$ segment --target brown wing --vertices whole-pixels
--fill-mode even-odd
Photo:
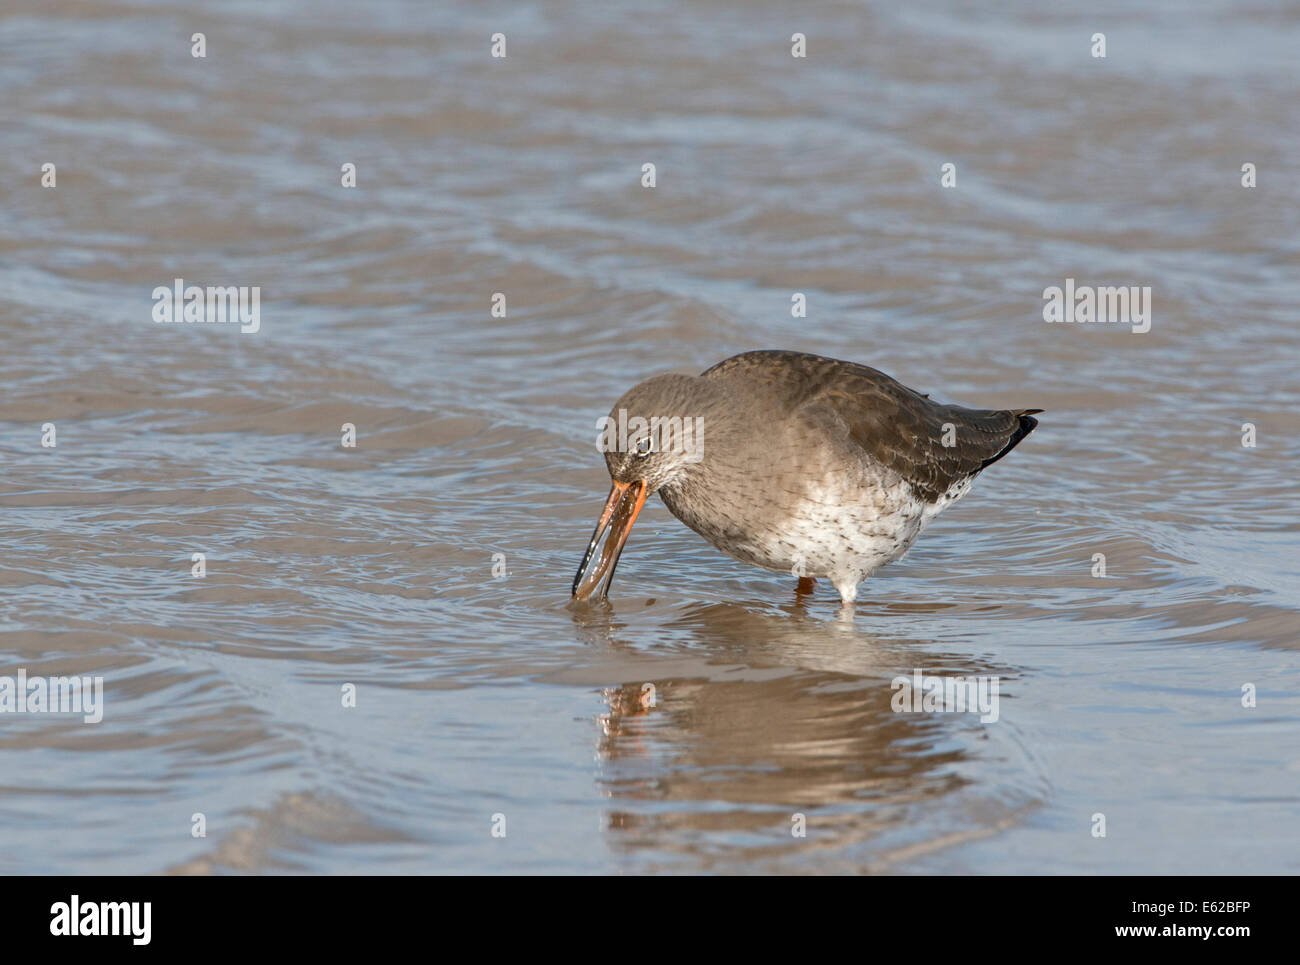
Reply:
[[[798,411],[805,417],[843,428],[854,445],[907,480],[924,500],[933,502],[964,479],[969,478],[1007,453],[1038,424],[1032,415],[1042,410],[981,410],[937,403],[877,370],[855,363],[789,351],[754,351],[731,357],[705,371],[702,376],[714,379],[740,379],[776,393],[785,411]]]

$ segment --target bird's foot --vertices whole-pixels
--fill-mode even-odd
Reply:
[[[857,594],[858,583],[861,577],[855,579],[850,577],[838,581],[834,583],[836,590],[840,593],[841,599],[841,609],[845,609],[852,610]]]
[[[795,590],[796,596],[810,595],[814,593],[816,583],[814,578],[808,577],[799,577]]]

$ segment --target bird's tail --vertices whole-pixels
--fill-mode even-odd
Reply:
[[[1041,409],[1034,408],[1022,410],[1013,410],[1012,414],[1018,417],[1018,426],[1005,446],[997,453],[982,463],[980,467],[980,471],[999,460],[1014,448],[1031,432],[1037,427],[1039,421],[1032,416],[1044,411]]]

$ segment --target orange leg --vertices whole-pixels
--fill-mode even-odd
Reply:
[[[812,594],[815,589],[815,579],[810,577],[799,577],[795,590],[797,596],[808,595]]]

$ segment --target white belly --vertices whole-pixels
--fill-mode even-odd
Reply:
[[[954,488],[934,503],[926,503],[915,495],[910,485],[891,473],[888,478],[873,478],[857,485],[809,487],[781,525],[756,533],[744,541],[721,547],[737,558],[771,570],[816,578],[828,578],[847,602],[855,599],[857,584],[881,566],[901,558],[932,518],[970,489],[969,479]]]

